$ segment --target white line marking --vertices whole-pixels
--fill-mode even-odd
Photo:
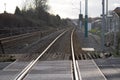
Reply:
[[[95,49],[93,48],[82,48],[83,51],[95,51]]]
[[[97,65],[93,59],[92,61],[95,65],[101,74],[104,78],[106,80],[107,80],[107,79],[100,69]]]
[[[17,62],[17,60],[13,62],[4,68],[3,71],[5,71],[12,65]]]

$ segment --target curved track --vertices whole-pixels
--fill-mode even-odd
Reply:
[[[36,63],[45,53],[58,39],[67,31],[65,31],[62,33],[53,40],[47,47],[36,59],[31,61],[18,75],[14,80],[23,80],[23,79],[31,69]]]
[[[62,57],[63,58],[65,53],[59,53],[59,55],[57,53],[57,56],[55,52],[55,54],[53,53],[49,54],[51,53],[45,53],[48,51],[49,52],[53,49],[51,47],[52,45],[54,50],[55,48],[55,42],[56,44],[58,40],[58,43],[60,39],[60,42],[62,38],[60,38],[66,35],[69,35],[64,33],[66,33],[70,31],[65,31],[62,33],[58,36],[56,36],[58,37],[54,39],[47,47],[36,59],[31,61],[18,75],[14,80],[23,80],[28,73],[36,63],[40,60],[44,60],[45,59],[49,60],[50,58],[50,60],[53,59],[53,55],[55,58],[59,58],[59,56]],[[73,76],[74,80],[81,80],[81,76],[80,71],[78,65],[78,63],[76,59],[75,54],[74,45],[73,36],[75,29],[71,30],[73,31],[70,30],[71,34],[70,35],[70,39],[71,43],[70,41],[71,47],[70,51],[72,51],[68,53],[72,53],[69,55],[69,59],[71,54],[72,60],[72,64],[73,70],[72,68],[73,74]]]
[[[104,60],[102,59],[92,60],[98,58],[98,56],[94,53],[89,53],[81,50],[83,49],[80,48],[85,47],[95,47],[93,43],[93,42],[97,42],[89,37],[88,39],[83,38],[82,34],[78,33],[77,29],[70,28],[70,29],[58,31],[52,34],[41,39],[39,39],[32,44],[22,49],[21,48],[21,53],[25,54],[27,56],[21,56],[22,58],[16,61],[0,71],[0,76],[2,80],[40,80],[38,79],[45,80],[119,80],[120,78],[119,73],[119,62],[120,60],[108,59]]]
[[[78,44],[76,43],[79,43],[76,36],[76,29],[71,28],[71,29],[66,30],[61,33],[53,40],[49,44],[46,48],[42,51],[41,52],[37,49],[38,54],[36,56],[32,56],[32,55],[30,56],[35,58],[33,59],[32,59],[30,63],[28,61],[28,65],[20,70],[19,74],[17,76],[16,75],[14,80],[27,80],[32,79],[30,80],[39,79],[38,76],[39,76],[41,80],[44,79],[43,76],[45,76],[45,71],[49,77],[52,75],[53,75],[51,79],[53,80],[57,80],[54,78],[60,77],[62,71],[64,71],[62,75],[63,76],[64,74],[64,78],[60,79],[63,80],[80,80],[85,79],[89,80],[89,77],[91,77],[91,79],[90,80],[95,80],[93,79],[97,78],[97,80],[107,80],[106,76],[104,76],[103,72],[100,70],[96,62],[95,60],[94,62],[93,58],[97,58],[95,57],[91,57],[95,54],[90,55],[92,54],[85,53],[85,52],[81,50],[81,46]],[[92,59],[92,60],[79,60],[81,59]],[[69,79],[63,79],[68,75]],[[57,72],[59,73],[59,77],[58,74],[55,75],[56,71]],[[67,75],[66,71],[69,70],[68,74]],[[94,70],[94,73],[90,71]],[[49,78],[45,79],[48,80],[49,80]],[[36,74],[38,74],[37,76],[36,78]],[[57,60],[59,61],[54,61]],[[83,56],[84,54],[84,58]],[[44,66],[43,64],[44,62]],[[70,65],[71,63],[71,67]],[[87,73],[87,77],[86,75]],[[34,79],[33,77],[34,75]],[[76,49],[77,48],[79,49]],[[77,51],[78,50],[80,51]],[[66,61],[67,60],[69,61]],[[54,74],[51,74],[52,73]]]

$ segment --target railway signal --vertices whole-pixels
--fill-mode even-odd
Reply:
[[[79,14],[79,22],[80,28],[82,28],[82,24],[83,18],[83,14]]]

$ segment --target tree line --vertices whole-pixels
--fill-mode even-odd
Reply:
[[[66,20],[61,19],[59,15],[55,15],[48,13],[49,8],[47,4],[47,0],[27,0],[22,4],[24,4],[22,10],[19,9],[19,7],[16,7],[15,14],[16,15],[25,17],[32,20],[33,21],[39,23],[41,23],[42,26],[47,25],[48,26],[52,26],[56,27],[62,25],[66,25]]]

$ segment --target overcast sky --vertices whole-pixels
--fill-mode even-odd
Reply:
[[[48,0],[48,5],[50,6],[50,10],[49,12],[53,14],[58,14],[63,18],[67,18],[65,17],[72,18],[78,18],[78,14],[80,13],[80,1],[82,2],[82,11],[83,15],[85,11],[84,12],[85,6],[84,8],[85,4],[85,0],[52,0]],[[88,0],[88,7],[89,5],[88,13],[89,15],[87,16],[91,17],[95,17],[100,16],[102,9],[101,11],[102,5],[102,0]],[[7,12],[12,13],[14,13],[15,7],[17,6],[21,7],[22,3],[23,0],[0,0],[0,13],[3,13],[5,8],[4,5],[5,2],[6,4],[6,8]],[[120,6],[120,0],[108,0],[109,2],[109,10],[112,10],[116,8],[114,7]]]

